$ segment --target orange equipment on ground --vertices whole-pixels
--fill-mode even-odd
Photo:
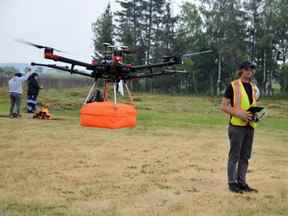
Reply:
[[[117,82],[113,83],[114,91],[114,103],[108,101],[109,83],[110,82],[106,81],[105,82],[103,93],[103,99],[97,87],[97,81],[95,81],[92,86],[86,99],[83,106],[80,111],[80,123],[82,126],[89,127],[102,128],[113,129],[132,128],[136,126],[137,122],[137,112],[135,107],[133,104],[133,98],[131,93],[126,83],[121,83],[125,86],[129,96],[131,104],[117,103],[117,86]],[[122,90],[123,94],[124,96],[124,90]]]
[[[80,123],[82,126],[89,127],[103,128],[114,129],[128,128],[132,128],[136,126],[136,122],[137,112],[134,105],[122,104],[121,103],[115,104],[111,102],[96,102],[92,103],[85,104],[81,109],[80,114]]]
[[[52,117],[49,111],[48,105],[42,105],[39,111],[34,114],[33,118],[35,119],[50,120],[52,119]]]

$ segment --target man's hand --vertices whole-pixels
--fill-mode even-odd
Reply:
[[[230,115],[232,115],[241,119],[247,122],[252,121],[253,118],[253,114],[249,112],[247,112],[243,110],[237,110],[237,111],[232,108],[230,104],[231,104],[230,100],[224,97],[222,100],[221,105],[221,110],[226,113]]]
[[[233,115],[247,122],[252,121],[253,117],[253,114],[249,112],[247,112],[243,110],[237,110],[239,111],[232,112],[232,116]]]

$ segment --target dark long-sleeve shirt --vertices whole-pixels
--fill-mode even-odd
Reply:
[[[41,88],[37,80],[35,79],[29,79],[28,82],[28,90],[27,95],[33,95],[38,96],[39,92]]]

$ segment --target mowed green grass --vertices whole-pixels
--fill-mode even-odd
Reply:
[[[251,184],[259,189],[260,193],[254,194],[235,195],[228,192],[226,184],[226,162],[228,147],[226,125],[229,118],[219,111],[220,98],[183,96],[154,95],[137,93],[135,97],[138,110],[138,125],[135,129],[112,130],[85,128],[79,126],[79,110],[87,90],[83,89],[72,89],[68,90],[55,90],[43,91],[39,100],[44,103],[48,103],[55,120],[48,121],[29,120],[26,115],[20,120],[11,120],[5,117],[0,118],[0,216],[45,215],[146,215],[156,216],[161,215],[209,215],[231,216],[262,215],[288,215],[288,158],[288,134],[288,101],[284,99],[264,99],[260,104],[268,108],[269,115],[259,126],[256,132],[254,149],[248,179]],[[6,90],[0,90],[0,116],[6,115],[9,105]]]

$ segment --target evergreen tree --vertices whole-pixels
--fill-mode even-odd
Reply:
[[[272,95],[272,82],[278,81],[283,91],[287,91],[287,68],[288,46],[288,0],[200,0],[200,6],[187,2],[183,3],[179,16],[173,17],[171,10],[171,2],[167,0],[118,0],[121,9],[115,12],[115,24],[113,28],[111,8],[109,4],[104,14],[94,23],[95,41],[95,49],[101,49],[103,41],[113,43],[113,29],[115,29],[116,41],[121,44],[129,46],[136,54],[127,57],[127,63],[142,64],[160,60],[164,55],[182,54],[186,52],[195,52],[205,50],[213,50],[213,54],[194,56],[185,62],[184,67],[188,72],[187,74],[173,77],[164,77],[143,81],[139,85],[144,89],[152,91],[155,89],[166,92],[183,91],[189,93],[196,93],[221,94],[228,83],[235,78],[235,71],[240,62],[248,59],[257,63],[257,72],[255,76],[262,93],[266,95]]]
[[[155,55],[158,56],[170,56],[174,54],[176,50],[176,46],[177,26],[177,22],[179,21],[179,17],[177,16],[173,16],[171,6],[171,2],[167,2],[165,6],[165,10],[164,13],[162,20],[162,24],[163,28],[161,32],[159,32],[159,41],[161,41],[161,48],[158,49],[158,54],[156,51]]]
[[[135,50],[135,55],[128,57],[128,60],[132,60],[133,63],[140,64],[144,63],[145,53],[145,44],[143,40],[143,27],[142,29],[143,12],[142,14],[143,9],[142,0],[118,0],[117,2],[121,7],[121,9],[115,13],[116,19],[116,29],[117,41],[122,44],[130,47],[130,49]]]
[[[113,23],[113,16],[110,3],[109,3],[106,8],[104,13],[98,18],[96,22],[92,24],[92,30],[94,34],[94,40],[93,38],[94,43],[95,57],[97,56],[96,52],[104,50],[104,43],[108,43],[113,44],[114,40],[113,39],[114,30]]]

